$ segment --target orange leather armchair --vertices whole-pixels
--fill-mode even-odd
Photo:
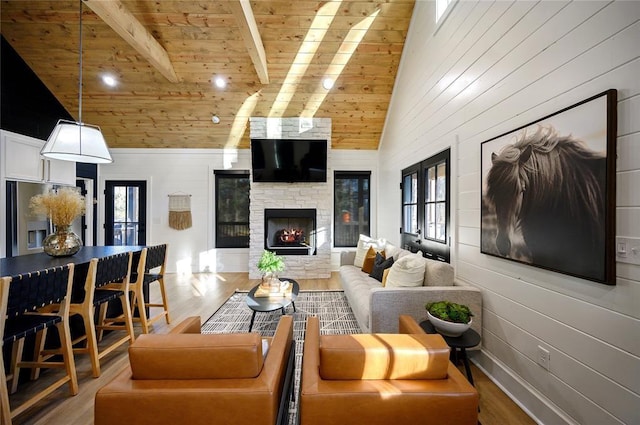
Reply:
[[[262,340],[259,334],[200,334],[200,317],[193,317],[185,320],[168,334],[140,335],[129,349],[130,366],[97,392],[95,400],[95,425],[132,423],[137,425],[214,424],[274,424],[288,421],[288,403],[292,382],[294,352],[293,335],[293,320],[291,316],[282,316],[265,357],[262,351]]]
[[[449,360],[449,348],[441,335],[427,335],[410,316],[400,316],[400,334],[320,335],[318,318],[308,318],[305,341],[302,368],[300,419],[302,425],[323,424],[404,424],[477,425],[478,393],[474,388]]]

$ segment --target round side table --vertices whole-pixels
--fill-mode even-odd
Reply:
[[[481,342],[481,337],[476,331],[470,328],[459,336],[455,337],[441,335],[452,350],[451,353],[452,360],[456,365],[458,362],[458,353],[459,353],[464,365],[467,377],[470,383],[474,386],[474,383],[470,367],[466,351],[467,348],[471,348],[477,345]],[[430,321],[426,320],[420,323],[421,328],[428,334],[433,334],[438,333]]]

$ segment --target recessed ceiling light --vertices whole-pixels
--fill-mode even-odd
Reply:
[[[332,88],[334,84],[334,80],[331,78],[326,78],[322,81],[322,85],[324,89],[329,90]]]
[[[214,124],[218,124],[220,123],[220,119],[217,115],[213,115],[212,117],[212,121]]]
[[[216,77],[214,81],[214,84],[219,88],[225,88],[227,84],[225,80],[221,77]]]
[[[111,76],[113,75],[106,74],[102,76],[102,80],[104,84],[110,87],[116,87],[118,83],[118,82],[115,77]]]

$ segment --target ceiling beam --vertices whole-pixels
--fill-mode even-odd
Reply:
[[[124,6],[120,0],[83,0],[83,2],[140,54],[168,80],[175,83],[179,81],[172,64],[166,51],[151,34]]]
[[[236,19],[245,44],[255,68],[261,84],[269,84],[269,80],[266,59],[266,55],[261,38],[249,0],[235,0],[228,3]]]

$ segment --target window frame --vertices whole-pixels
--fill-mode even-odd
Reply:
[[[338,171],[334,171],[333,196],[333,246],[337,248],[352,248],[357,246],[358,238],[359,234],[365,234],[369,236],[371,232],[371,171]],[[340,223],[343,222],[341,218],[342,212],[338,212],[338,206],[336,196],[336,191],[338,180],[358,178],[358,208],[363,208],[368,207],[366,214],[367,220],[366,224],[358,225],[357,235],[353,244],[337,244]],[[364,184],[365,180],[367,181],[366,188]],[[366,230],[362,227],[366,227]]]
[[[423,187],[425,191],[422,204],[423,212],[423,227],[425,230],[423,234],[424,238],[435,242],[446,243],[449,236],[448,215],[447,211],[450,207],[450,200],[446,188],[448,185],[448,161],[444,158],[431,161],[426,161],[423,165]],[[445,205],[444,235],[441,239],[437,235],[438,217],[438,205]],[[438,192],[438,181],[439,177],[438,168],[444,164],[445,168],[445,181],[444,198],[440,200]],[[427,211],[430,205],[434,206],[434,232],[436,236],[431,236],[430,227],[430,223]],[[430,175],[429,171],[434,169],[435,177],[435,185],[434,189],[435,195],[431,197],[431,186],[429,182]]]
[[[214,207],[215,223],[215,248],[249,248],[250,238],[249,233],[246,235],[246,244],[244,236],[242,239],[242,244],[236,243],[230,243],[230,238],[222,238],[219,230],[219,226],[232,224],[233,225],[246,225],[248,230],[250,227],[250,222],[249,211],[247,213],[247,222],[222,222],[219,220],[221,203],[219,201],[219,186],[222,179],[246,179],[250,188],[251,183],[249,170],[214,170],[214,189],[215,203]],[[250,202],[249,198],[250,194],[248,191],[247,196],[247,206],[250,211]],[[239,237],[235,240],[240,240]]]
[[[447,5],[443,12],[438,16],[438,1],[433,2],[436,9],[434,12],[435,19],[435,23],[436,29],[435,27],[434,35],[436,34],[450,15],[455,6],[458,2],[458,0],[448,0]]]

